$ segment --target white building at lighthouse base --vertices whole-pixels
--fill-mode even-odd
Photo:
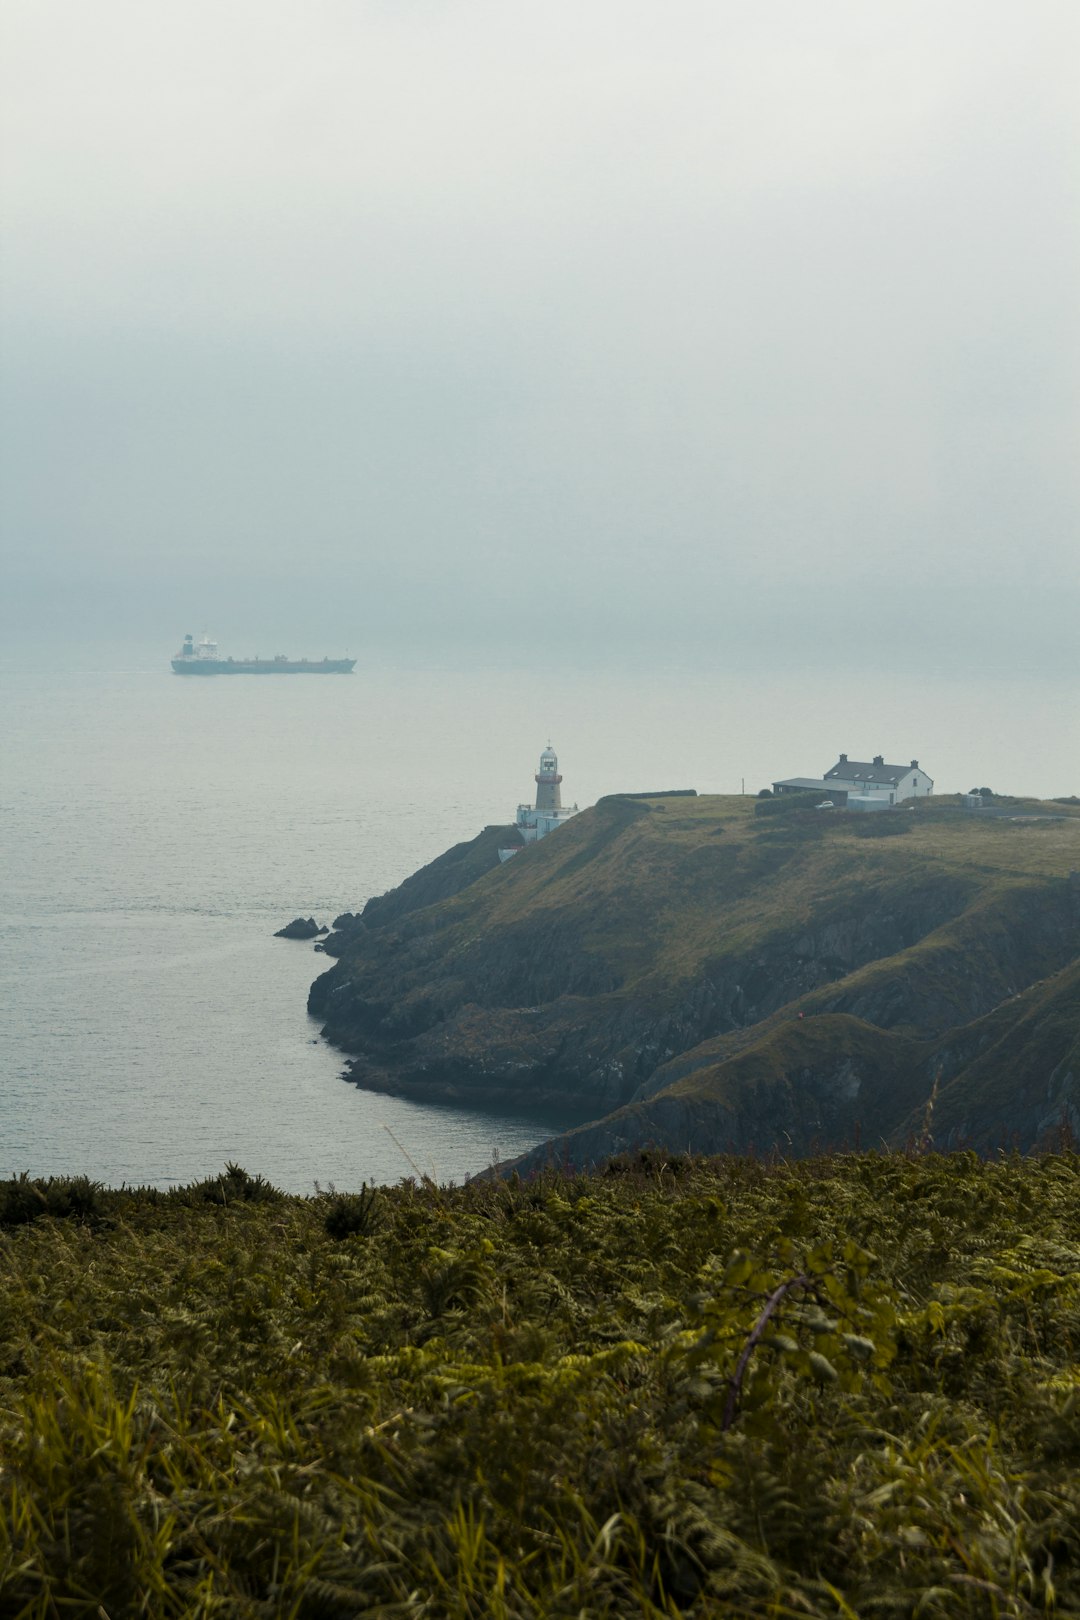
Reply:
[[[540,766],[535,778],[537,789],[535,805],[521,804],[517,807],[515,824],[522,840],[522,844],[498,850],[500,860],[504,862],[519,852],[520,848],[545,837],[578,813],[578,806],[563,807],[561,801],[561,776],[558,771],[557,757],[549,744],[540,757]]]

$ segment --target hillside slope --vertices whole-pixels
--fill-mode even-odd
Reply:
[[[1067,1119],[1080,1131],[1080,1066],[1077,1061],[1080,936],[1080,816],[1068,808],[1055,820],[977,819],[940,800],[889,816],[889,837],[852,816],[807,812],[757,817],[755,801],[738,798],[630,800],[615,796],[501,866],[493,828],[374,903],[332,943],[341,960],[311,988],[310,1006],[331,1040],[353,1055],[349,1072],[359,1085],[422,1098],[585,1108],[599,1120],[548,1148],[578,1164],[650,1139],[698,1151],[750,1146],[802,1153],[824,1142],[895,1140],[924,1129],[932,1091],[934,1136],[986,1146],[1005,1140],[1026,1147]]]

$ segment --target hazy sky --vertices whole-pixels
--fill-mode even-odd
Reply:
[[[1075,0],[555,0],[537,6],[503,0],[3,0],[4,206],[4,537],[9,634],[108,621],[168,642],[209,627],[236,652],[270,642],[317,653],[362,645],[708,647],[785,659],[981,660],[1075,673],[1080,620],[1080,9]]]

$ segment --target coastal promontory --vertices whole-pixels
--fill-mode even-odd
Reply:
[[[324,948],[339,960],[313,984],[308,1007],[350,1059],[349,1076],[360,1086],[426,1100],[565,1109],[590,1122],[536,1151],[535,1159],[584,1164],[647,1142],[673,1150],[807,1153],[826,1146],[901,1144],[930,1135],[937,1145],[1026,1148],[1080,1128],[1080,808],[1070,804],[1004,801],[993,819],[970,814],[955,798],[932,798],[873,819],[737,796],[611,796],[507,862],[498,859],[513,829],[488,827],[355,915],[345,914]]]

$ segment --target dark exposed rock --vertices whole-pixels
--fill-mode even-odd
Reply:
[[[552,1139],[506,1168],[526,1173],[555,1163],[582,1170],[624,1150],[659,1145],[670,1151],[803,1155],[827,1148],[934,1146],[943,1149],[974,1148],[984,1153],[1080,1139],[1080,961],[985,1016],[934,1041],[883,1031],[850,1018],[825,1015],[777,1022],[756,1044],[730,1053],[718,1065],[690,1068],[690,1078]]]
[[[386,894],[369,899],[363,908],[362,919],[366,927],[381,927],[406,915],[451,897],[500,865],[498,850],[504,847],[519,847],[523,841],[516,826],[490,825],[474,839],[455,845]]]
[[[366,930],[376,929],[414,912],[451,897],[500,865],[499,848],[522,846],[521,836],[515,826],[491,825],[475,839],[456,845],[385,894],[368,899],[361,913],[345,912],[334,919],[333,931],[325,943],[325,954],[338,958],[345,956]]]
[[[327,927],[318,925],[313,918],[305,919],[298,917],[275,933],[274,937],[297,940],[308,940],[329,932]]]

